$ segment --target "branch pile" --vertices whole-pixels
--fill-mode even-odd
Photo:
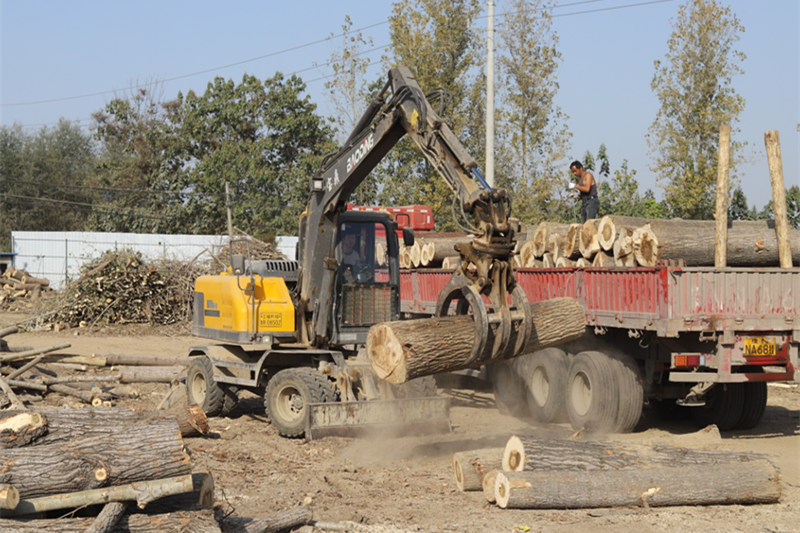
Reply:
[[[782,488],[778,469],[765,454],[691,449],[658,444],[652,446],[604,442],[541,439],[512,436],[504,448],[475,450],[457,453],[452,457],[456,486],[465,491],[482,490],[487,500],[503,508],[542,509],[570,509],[624,506],[656,506],[772,503],[779,502]]]
[[[579,267],[615,267],[655,266],[659,261],[690,266],[713,266],[716,234],[716,224],[714,220],[652,219],[611,215],[607,215],[599,219],[592,219],[583,224],[540,223],[520,246],[516,266],[528,268]],[[778,247],[776,232],[764,221],[731,221],[727,233],[727,265],[735,267],[758,266],[762,267],[779,266]],[[800,230],[790,230],[789,235],[794,263],[800,262]]]
[[[56,311],[50,320],[58,324],[74,327],[114,324],[157,324],[166,325],[185,321],[190,318],[194,279],[208,270],[202,266],[174,261],[161,261],[157,263],[148,263],[138,253],[124,252],[109,252],[93,262],[83,266],[81,277],[70,283],[60,293]]]
[[[32,277],[28,272],[23,269],[17,269],[9,265],[5,272],[0,276],[0,309],[11,311],[16,311],[25,309],[30,306],[30,301],[36,299],[44,292],[51,290],[49,286],[50,283],[48,279]]]

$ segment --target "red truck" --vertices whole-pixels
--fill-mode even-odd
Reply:
[[[555,268],[515,270],[515,276],[531,302],[565,296],[577,299],[585,309],[587,332],[580,341],[495,364],[485,369],[492,379],[497,406],[513,414],[547,422],[568,419],[575,429],[584,427],[621,432],[633,430],[640,418],[645,402],[666,414],[678,415],[686,410],[702,425],[716,423],[720,430],[752,428],[760,421],[767,403],[767,382],[796,382],[800,336],[800,268],[722,268],[659,266],[650,268]],[[438,297],[453,272],[445,270],[422,269],[401,271],[401,309],[408,317],[434,314]]]

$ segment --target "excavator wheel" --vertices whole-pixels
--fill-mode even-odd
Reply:
[[[187,370],[186,379],[186,385],[187,399],[190,404],[195,404],[201,407],[208,417],[212,417],[221,414],[225,396],[223,389],[217,384],[214,375],[214,365],[205,355],[193,358]]]
[[[283,369],[272,376],[267,385],[264,397],[266,414],[281,436],[290,437],[301,437],[305,434],[306,420],[306,405],[314,403],[332,402],[336,400],[336,393],[332,384],[325,375],[312,368],[301,367]]]

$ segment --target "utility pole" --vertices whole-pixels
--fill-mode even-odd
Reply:
[[[490,187],[494,187],[494,0],[488,0],[487,44],[487,69],[486,124],[486,179]]]

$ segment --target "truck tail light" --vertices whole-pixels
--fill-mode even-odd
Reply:
[[[672,363],[673,368],[677,368],[698,367],[705,366],[706,359],[705,355],[699,354],[673,354],[673,359]]]

